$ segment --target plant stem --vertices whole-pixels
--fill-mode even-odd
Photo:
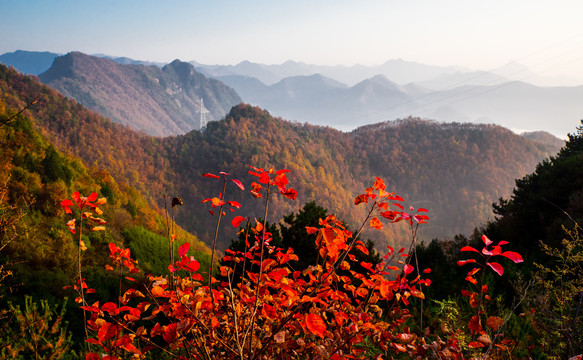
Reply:
[[[211,257],[208,276],[209,276],[209,291],[214,304],[214,295],[212,291],[212,275],[214,263],[214,258],[217,238],[218,238],[219,227],[223,211],[223,205],[220,205],[219,212],[216,225],[215,232],[212,244]],[[220,199],[222,202],[225,197],[226,185],[227,181],[226,176],[223,176],[223,189],[221,193],[222,195]]]
[[[164,201],[166,220],[167,230],[168,246],[169,263],[172,264],[174,263],[173,259],[172,244],[171,232],[169,219],[167,206],[166,195],[165,193],[164,196]],[[173,289],[173,280],[174,276],[172,272],[168,269],[168,280],[170,284],[170,289]]]
[[[82,257],[82,245],[81,247],[82,240],[83,220],[81,216],[80,221],[79,232],[78,255],[78,267],[79,283],[82,305],[86,307],[86,303],[84,295],[82,272],[82,265],[81,261]],[[87,327],[87,317],[86,312],[83,308],[84,332],[85,330],[86,340],[90,339]],[[87,342],[88,351],[91,352],[91,346],[89,342]]]
[[[271,184],[267,184],[266,193],[265,209],[264,214],[263,227],[262,236],[261,234],[260,259],[259,265],[260,267],[257,282],[255,294],[255,302],[254,304],[250,330],[252,332],[255,325],[255,319],[258,308],[258,304],[259,290],[262,276],[263,272],[263,266],[264,250],[266,230],[268,209]],[[251,349],[253,337],[251,332],[251,338],[249,344],[249,354],[251,355],[254,351],[252,353]]]

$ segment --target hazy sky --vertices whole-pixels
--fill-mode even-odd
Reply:
[[[217,0],[213,1],[173,0],[0,0],[0,54],[18,49],[64,53],[75,50],[91,54],[103,54],[163,62],[179,59],[207,64],[235,64],[243,60],[271,64],[281,63],[289,59],[314,64],[373,65],[397,58],[432,65],[454,65],[483,70],[500,67],[513,59],[545,77],[563,75],[583,80],[583,0],[538,1],[534,0],[397,0],[341,0],[245,1]]]

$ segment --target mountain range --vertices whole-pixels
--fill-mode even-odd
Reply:
[[[482,85],[471,85],[465,84],[455,87],[444,85],[443,90],[432,90],[416,84],[399,85],[382,75],[377,75],[349,87],[321,75],[299,76],[286,78],[275,84],[268,86],[249,76],[237,75],[229,75],[217,77],[238,92],[244,101],[265,108],[286,119],[332,127],[348,132],[359,126],[412,116],[446,122],[495,123],[518,132],[544,130],[564,138],[575,126],[583,111],[583,86],[571,87],[540,87],[519,81],[493,82]],[[445,84],[451,80],[441,79]]]
[[[106,66],[85,68],[77,67],[73,72],[80,76],[59,83],[54,80],[49,84],[91,108],[117,121],[153,135],[181,134],[193,128],[201,128],[192,125],[197,116],[196,97],[202,97],[213,116],[209,116],[209,120],[215,120],[223,116],[234,103],[234,95],[225,96],[231,87],[240,97],[241,101],[267,109],[273,114],[289,120],[333,127],[343,131],[350,131],[360,126],[412,116],[445,122],[495,123],[517,132],[545,130],[563,139],[575,127],[583,111],[583,86],[537,86],[524,80],[539,83],[541,78],[516,62],[491,71],[477,71],[456,67],[432,66],[401,60],[390,60],[378,66],[320,66],[291,61],[278,65],[265,65],[245,61],[235,65],[205,65],[191,61],[198,79],[174,78],[171,82],[174,87],[187,89],[192,82],[199,81],[203,74],[229,86],[220,90],[211,86],[205,95],[186,91],[181,95],[171,96],[172,89],[145,83],[133,84],[150,75],[139,75],[140,71],[150,73],[163,65],[119,57],[107,57],[111,62]],[[0,55],[0,62],[12,63],[18,69],[29,69],[33,60],[46,65],[47,53],[19,52]],[[103,77],[113,79],[107,86],[99,89],[93,88],[97,81],[93,77],[100,71],[104,72]],[[132,120],[139,117],[147,118],[149,122],[161,121],[161,124],[138,127],[146,119]],[[205,97],[215,97],[221,105],[214,108]],[[110,63],[135,65],[142,70],[130,69],[130,65],[119,68]],[[107,94],[107,87],[118,88],[119,95]],[[105,55],[90,57],[99,59],[92,62],[104,61]],[[64,62],[60,59],[61,73],[72,71],[61,68]],[[125,81],[114,81],[122,73]],[[131,93],[131,98],[123,99],[125,93]],[[139,97],[150,97],[141,101],[135,101]],[[91,87],[85,79],[92,79]],[[94,100],[93,92],[100,93]],[[56,72],[48,68],[47,73]],[[52,54],[56,60],[59,54]],[[189,69],[183,75],[193,71]],[[114,77],[108,71],[114,71]]]

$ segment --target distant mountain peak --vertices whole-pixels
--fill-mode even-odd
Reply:
[[[216,79],[210,79],[196,71],[191,64],[176,60],[162,68],[151,66],[128,64],[120,64],[112,60],[88,55],[78,52],[71,52],[66,55],[56,58],[51,68],[39,75],[40,80],[91,109],[111,118],[113,121],[127,125],[134,129],[156,136],[162,136],[183,134],[194,129],[201,129],[210,121],[221,119],[233,105],[240,103],[241,99],[235,91]]]
[[[19,50],[13,52],[0,55],[0,63],[10,66],[12,66],[19,71],[25,74],[30,74],[37,75],[47,70],[52,64],[54,60],[59,54],[50,52],[46,52]]]

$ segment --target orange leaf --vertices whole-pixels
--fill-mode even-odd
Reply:
[[[216,317],[212,317],[211,321],[211,325],[213,329],[218,327],[220,324],[217,318]]]
[[[504,321],[502,318],[496,316],[492,316],[487,319],[486,324],[489,327],[494,331],[496,331],[503,325]]]
[[[383,226],[379,219],[376,217],[372,217],[370,221],[370,226],[376,229],[382,229]]]
[[[365,297],[368,295],[368,290],[364,288],[360,287],[357,289],[356,290],[356,295],[364,298]]]
[[[360,205],[358,204],[365,202],[363,203],[368,203],[369,198],[367,194],[361,194],[356,197],[354,201],[355,205]]]
[[[305,322],[306,326],[310,332],[322,338],[324,338],[325,333],[326,329],[326,325],[324,321],[319,315],[315,314],[307,314],[305,318]]]
[[[477,341],[473,341],[468,344],[469,347],[478,348],[484,347],[486,346],[482,343]]]
[[[166,292],[162,287],[158,286],[153,286],[151,290],[151,294],[155,297],[161,297],[166,296]]]
[[[367,255],[369,255],[369,252],[367,248],[361,245],[356,245],[356,248],[360,250],[362,252]]]

